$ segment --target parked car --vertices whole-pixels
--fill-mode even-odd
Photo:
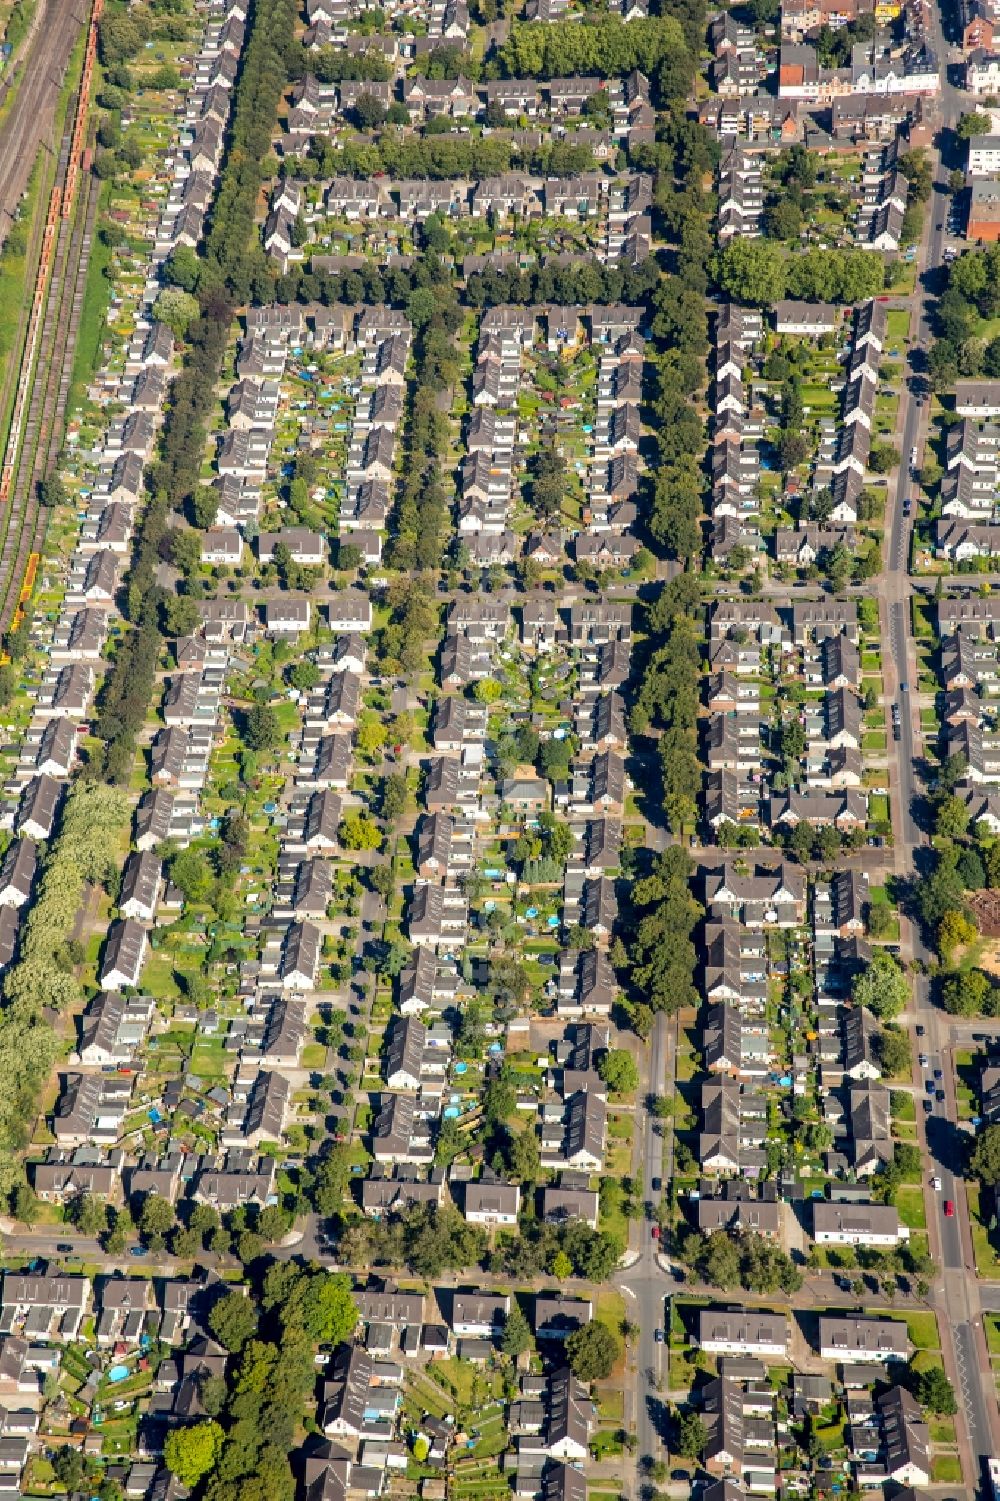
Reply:
[[[940,1192],[942,1187],[942,1181],[940,1177],[936,1175],[932,1179],[932,1186],[934,1190]]]
[[[954,1217],[954,1205],[952,1200],[948,1199],[943,1202],[944,1216],[949,1218]]]

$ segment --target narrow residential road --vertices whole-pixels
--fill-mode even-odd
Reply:
[[[639,1245],[638,1256],[618,1278],[627,1301],[626,1317],[639,1328],[634,1386],[634,1416],[639,1458],[663,1458],[663,1430],[661,1402],[656,1390],[666,1378],[666,1345],[656,1342],[656,1330],[664,1328],[664,1296],[672,1284],[657,1262],[658,1241],[652,1235],[654,1220],[641,1219],[638,1224]],[[661,1126],[646,1107],[645,1099],[636,1112],[637,1131],[641,1133],[643,1201],[656,1209],[672,1170],[672,1158],[664,1163],[664,1139],[660,1134]],[[648,1092],[653,1095],[673,1093],[676,1044],[676,1018],[658,1015],[649,1044]],[[672,1143],[672,1131],[667,1127],[667,1136]]]

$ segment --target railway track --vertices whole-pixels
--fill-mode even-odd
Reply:
[[[19,459],[15,462],[0,552],[0,632],[8,629],[18,603],[21,584],[32,555],[40,552],[48,516],[38,497],[39,484],[53,468],[61,451],[75,352],[98,209],[99,182],[88,173],[76,214],[69,220],[60,219],[38,344],[37,360],[24,415]]]
[[[51,129],[59,94],[76,38],[87,19],[88,8],[83,0],[48,0],[45,17],[24,60],[24,73],[14,105],[0,128],[0,247],[6,238],[39,150],[45,146]]]
[[[39,500],[39,485],[57,462],[65,429],[65,418],[99,201],[99,181],[87,170],[81,174],[99,22],[104,0],[92,0],[86,51],[72,122],[64,132],[45,225],[7,444],[0,476],[0,633],[22,616],[33,587],[48,517]]]

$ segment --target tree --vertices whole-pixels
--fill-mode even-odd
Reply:
[[[359,753],[365,760],[372,761],[379,759],[382,751],[387,742],[388,732],[382,719],[372,710],[363,710],[358,717],[355,735],[355,742]]]
[[[872,472],[878,474],[887,474],[900,463],[900,454],[891,443],[881,442],[873,442],[870,449],[868,465]]]
[[[581,1381],[590,1381],[604,1379],[609,1376],[620,1353],[620,1348],[617,1337],[603,1324],[595,1320],[568,1334],[565,1345],[568,1362],[574,1374]]]
[[[701,1242],[697,1252],[696,1267],[705,1281],[726,1290],[738,1287],[740,1280],[740,1255],[736,1244],[724,1231],[714,1232]]]
[[[963,113],[956,128],[956,134],[961,141],[968,141],[972,136],[989,133],[992,127],[991,117],[987,114],[979,111]]]
[[[717,258],[717,277],[721,287],[728,297],[735,301],[758,307],[772,306],[784,296],[785,272],[781,252],[766,240],[737,237],[732,238]]]
[[[707,1445],[708,1435],[706,1425],[698,1413],[690,1411],[681,1414],[677,1422],[675,1436],[672,1447],[679,1456],[695,1460],[700,1459]]]
[[[213,1334],[226,1349],[237,1354],[256,1331],[257,1322],[252,1300],[235,1290],[220,1298],[213,1306],[208,1317],[209,1326]]]
[[[762,222],[765,234],[771,239],[782,240],[798,240],[802,227],[802,212],[797,203],[787,197],[780,197],[765,209]]]
[[[393,773],[383,778],[380,789],[379,809],[381,817],[389,824],[395,823],[405,810],[407,797],[406,777],[398,773]]]
[[[625,1049],[612,1049],[605,1053],[598,1065],[598,1073],[611,1092],[620,1095],[632,1094],[638,1088],[639,1080],[638,1068],[631,1054]]]
[[[36,1221],[38,1213],[38,1201],[34,1192],[27,1183],[22,1181],[16,1185],[11,1196],[11,1213],[16,1220],[29,1227]]]
[[[38,488],[38,497],[41,504],[50,509],[66,503],[67,499],[67,493],[65,485],[58,474],[53,474],[39,481]]]
[[[995,1014],[996,1006],[995,998],[996,992],[991,979],[981,970],[975,969],[968,972],[959,971],[947,977],[941,987],[941,1000],[945,1011],[952,1015],[967,1017]]]
[[[572,1261],[565,1251],[559,1249],[553,1257],[550,1266],[551,1273],[560,1281],[564,1281],[572,1275],[573,1268]]]
[[[106,13],[101,17],[98,33],[100,59],[106,68],[122,63],[139,53],[143,46],[144,36],[135,19],[126,13]]]
[[[103,1201],[89,1193],[85,1192],[78,1195],[72,1203],[72,1214],[73,1222],[82,1234],[88,1236],[97,1236],[107,1228],[107,1207]]]
[[[363,92],[357,96],[353,108],[354,121],[358,128],[365,131],[376,129],[386,122],[386,110],[382,103],[373,93]]]
[[[172,595],[163,602],[162,611],[164,633],[170,637],[179,638],[192,634],[198,625],[200,618],[197,603],[186,595]]]
[[[886,937],[893,928],[895,921],[892,908],[887,901],[869,902],[865,914],[865,919],[869,936],[875,939]]]
[[[153,309],[154,317],[167,326],[179,341],[184,339],[192,322],[199,314],[200,308],[197,299],[190,293],[177,287],[165,287],[156,298]]]
[[[165,1235],[173,1226],[175,1219],[174,1210],[168,1201],[155,1193],[150,1193],[145,1196],[139,1218],[139,1230],[144,1239],[148,1240],[152,1237]]]
[[[171,879],[181,892],[187,902],[198,904],[206,902],[210,897],[214,881],[214,874],[206,854],[202,851],[190,846],[172,857],[169,866]]]
[[[531,1332],[527,1321],[516,1300],[512,1305],[505,1324],[501,1340],[501,1349],[508,1358],[515,1360],[531,1345]]]
[[[69,1445],[62,1445],[56,1451],[52,1460],[52,1469],[56,1479],[70,1492],[76,1491],[82,1482],[84,1474],[84,1465],[82,1456],[79,1450]]]
[[[243,735],[244,742],[251,750],[262,751],[272,749],[281,739],[281,728],[276,709],[270,704],[255,704],[246,717]]]
[[[212,1373],[207,1373],[202,1375],[199,1381],[199,1396],[203,1410],[210,1417],[216,1417],[223,1411],[228,1397],[228,1389],[224,1376]]]
[[[186,1487],[194,1487],[215,1465],[221,1452],[224,1438],[223,1430],[213,1419],[203,1422],[174,1429],[169,1432],[164,1442],[164,1459],[167,1466]]]
[[[937,934],[937,948],[943,959],[947,962],[956,947],[963,947],[973,942],[977,934],[977,927],[972,918],[964,910],[953,909],[944,913],[938,925]]]
[[[959,838],[965,834],[969,826],[970,812],[965,803],[956,795],[949,795],[938,803],[935,813],[935,830],[938,835],[949,838]]]
[[[953,1416],[957,1411],[957,1402],[953,1388],[944,1371],[940,1366],[933,1366],[919,1374],[916,1385],[916,1394],[919,1401],[926,1410],[938,1416]]]
[[[508,1166],[511,1175],[524,1183],[534,1182],[538,1177],[540,1169],[540,1152],[537,1138],[533,1130],[527,1130],[511,1136],[506,1151]]]
[[[292,687],[301,692],[308,692],[314,689],[320,681],[320,672],[315,662],[308,660],[302,660],[294,664],[289,671],[289,681]]]
[[[383,841],[383,833],[374,819],[357,810],[351,810],[343,817],[338,830],[338,837],[344,848],[351,850],[376,850],[381,848]]]
[[[991,1186],[1000,1183],[1000,1125],[991,1125],[980,1131],[970,1161],[971,1170],[984,1184]]]
[[[877,1049],[881,1070],[886,1076],[900,1078],[907,1076],[911,1069],[911,1052],[909,1034],[897,1026],[885,1026],[879,1035],[877,1041]]]
[[[852,989],[852,994],[856,1004],[867,1007],[880,1020],[890,1020],[905,1008],[909,995],[909,986],[902,968],[891,954],[880,950],[874,953],[866,969],[856,976]]]
[[[295,1316],[297,1309],[301,1308],[301,1321],[309,1336],[317,1342],[333,1346],[345,1342],[353,1333],[358,1321],[358,1311],[352,1295],[351,1280],[347,1275],[324,1272],[310,1275],[298,1285],[296,1298],[285,1310],[286,1320]]]

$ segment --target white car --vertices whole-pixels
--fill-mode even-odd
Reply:
[[[940,1192],[942,1188],[942,1179],[938,1176],[934,1176],[932,1179],[932,1186],[934,1190]]]

